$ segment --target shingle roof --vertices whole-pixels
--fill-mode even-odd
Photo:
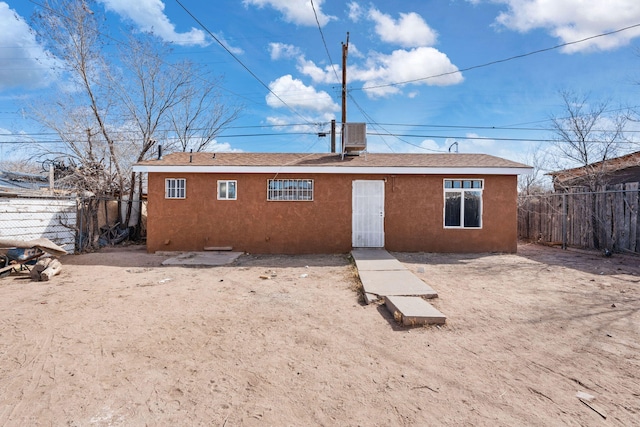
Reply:
[[[167,154],[161,160],[155,159],[139,162],[138,166],[152,167],[157,166],[196,166],[277,167],[283,166],[292,167],[343,167],[382,168],[387,167],[400,168],[404,167],[413,168],[522,168],[531,169],[527,165],[498,157],[482,154],[446,153],[422,154],[402,154],[368,153],[357,156],[345,156],[343,160],[341,154],[323,153],[214,153],[180,153]]]
[[[640,163],[640,151],[636,151],[625,155],[605,160],[592,163],[586,166],[582,166],[574,168],[567,169],[546,173],[555,178],[557,181],[562,182],[597,172],[601,174],[605,173],[609,173],[628,168],[638,166]]]

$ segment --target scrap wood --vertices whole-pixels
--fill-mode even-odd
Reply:
[[[45,252],[49,253],[53,255],[59,256],[67,254],[67,251],[63,248],[57,245],[48,239],[44,238],[40,238],[26,241],[11,239],[0,239],[0,247],[7,248],[20,248],[25,249],[34,248],[38,248]]]
[[[44,281],[49,281],[53,276],[57,275],[61,271],[62,265],[57,259],[54,259],[49,265],[41,274],[41,280]]]
[[[42,258],[34,265],[30,272],[31,279],[35,281],[49,281],[50,279],[61,271],[62,265],[58,259],[52,258]]]
[[[581,392],[579,391],[576,395],[576,396],[579,400],[579,401],[602,417],[603,419],[607,418],[606,414],[602,410],[598,408],[592,403],[595,398],[595,397],[587,393]]]
[[[31,268],[30,275],[32,280],[35,281],[40,281],[41,279],[41,273],[47,268],[51,261],[51,258],[41,258],[41,259],[37,261],[35,265]]]

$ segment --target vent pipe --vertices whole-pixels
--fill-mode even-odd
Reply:
[[[162,158],[162,146],[160,143],[158,146],[158,158],[156,159],[161,160],[162,160],[163,156]]]

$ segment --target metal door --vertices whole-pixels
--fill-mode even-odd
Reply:
[[[380,180],[357,180],[352,182],[352,247],[384,247],[384,181]]]

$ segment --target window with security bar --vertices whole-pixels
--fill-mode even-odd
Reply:
[[[186,179],[182,178],[167,178],[165,181],[165,198],[170,199],[184,199],[186,196]]]
[[[268,181],[267,201],[313,201],[313,195],[314,181],[310,179],[272,179]]]

